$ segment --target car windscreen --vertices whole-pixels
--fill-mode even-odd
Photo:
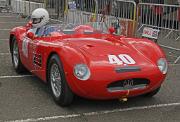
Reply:
[[[48,26],[45,31],[45,34],[48,35],[49,33],[56,32],[67,34],[89,34],[104,33],[108,33],[108,30],[106,25],[104,24],[106,23],[100,22],[92,22],[82,25],[77,25],[69,23],[70,24],[64,24],[48,25]]]

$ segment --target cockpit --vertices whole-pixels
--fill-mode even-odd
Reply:
[[[39,37],[56,36],[60,35],[75,34],[89,34],[104,33],[108,33],[108,29],[106,25],[105,24],[105,23],[96,22],[93,22],[83,25],[65,24],[57,24],[47,25],[36,30],[36,31],[35,35]]]

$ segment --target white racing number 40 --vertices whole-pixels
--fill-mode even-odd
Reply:
[[[108,57],[110,64],[115,64],[119,65],[128,64],[136,64],[136,63],[132,57],[126,54],[119,54],[118,56],[114,55],[108,55]]]

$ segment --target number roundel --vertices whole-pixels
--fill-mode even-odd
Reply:
[[[118,56],[114,55],[108,55],[109,60],[110,64],[115,64],[119,65],[126,64],[136,64],[136,63],[132,57],[126,54],[119,54]]]

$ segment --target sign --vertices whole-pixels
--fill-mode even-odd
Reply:
[[[70,10],[74,10],[78,7],[76,7],[76,2],[74,1],[70,2],[68,2],[68,6]]]
[[[160,30],[147,27],[146,26],[143,30],[143,32],[142,36],[148,38],[154,39],[158,39],[158,34]]]

